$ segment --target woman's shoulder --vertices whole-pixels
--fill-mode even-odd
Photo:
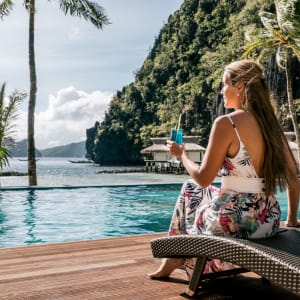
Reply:
[[[220,115],[222,116],[218,116],[214,121],[214,123],[221,123],[225,121],[226,120],[228,120],[228,115]]]
[[[214,122],[212,127],[212,131],[214,134],[218,133],[223,137],[229,135],[231,135],[231,131],[230,128],[232,128],[232,125],[227,115],[223,115],[218,117],[214,120]]]
[[[221,115],[223,116],[218,116],[214,121],[214,126],[218,126],[219,128],[219,126],[224,127],[222,126],[226,127],[230,125],[230,121],[228,115]]]
[[[228,114],[222,115],[217,117],[214,122],[214,126],[216,127],[220,127],[225,129],[232,126],[232,122],[233,123],[236,125],[242,123],[248,123],[253,117],[248,113],[244,111],[235,111]]]

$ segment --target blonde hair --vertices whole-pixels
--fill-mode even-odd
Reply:
[[[288,180],[292,172],[288,166],[285,159],[284,144],[287,142],[282,129],[276,116],[272,103],[269,89],[264,77],[263,70],[258,64],[251,60],[242,60],[240,61],[236,61],[225,67],[225,71],[228,73],[233,85],[240,83],[245,84],[244,95],[242,102],[242,109],[250,112],[255,118],[260,126],[265,144],[265,152],[263,166],[263,175],[265,179],[266,189],[266,195],[272,195],[276,193],[276,186],[278,185],[282,191],[286,187]]]

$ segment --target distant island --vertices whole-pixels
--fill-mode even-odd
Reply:
[[[52,147],[44,149],[36,149],[36,157],[73,157],[84,158],[86,153],[85,142],[86,141],[81,141],[83,142],[72,143],[60,146]],[[16,142],[15,147],[14,147],[10,149],[13,158],[14,157],[26,157],[27,155],[27,140],[25,139],[18,142]]]

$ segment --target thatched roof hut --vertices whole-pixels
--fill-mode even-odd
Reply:
[[[168,147],[166,146],[166,142],[168,138],[163,138],[157,137],[155,138],[150,138],[153,144],[150,146],[141,150],[140,153],[144,154],[148,153],[161,152],[168,152]]]
[[[163,137],[157,137],[149,139],[154,143],[150,146],[145,148],[140,151],[141,153],[146,155],[148,154],[152,154],[153,156],[153,160],[158,161],[166,161],[170,160],[168,146],[167,148],[166,143],[169,138]],[[199,141],[199,136],[184,136],[184,138],[185,148],[188,155],[192,160],[197,161],[201,161],[205,151],[205,148],[196,143]]]

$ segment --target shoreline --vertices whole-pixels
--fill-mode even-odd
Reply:
[[[96,174],[107,174],[124,173],[142,173],[146,172],[145,167],[121,167],[123,168],[115,169],[105,169],[101,171],[97,171]],[[104,168],[106,168],[105,166]]]
[[[53,188],[66,187],[73,188],[80,186],[84,187],[123,186],[144,185],[181,184],[191,177],[187,175],[166,174],[162,174],[142,172],[109,172],[105,173],[93,174],[87,174],[80,177],[69,175],[67,176],[63,174],[57,175],[53,174],[47,175],[38,175],[37,181],[38,183],[37,188]],[[0,189],[25,188],[30,188],[28,184],[28,176],[5,176],[0,178]]]
[[[137,165],[133,166],[125,165],[114,166],[110,165],[105,166],[101,166],[89,163],[72,163],[68,160],[77,160],[80,158],[68,157],[58,158],[41,158],[37,163],[37,179],[38,187],[80,186],[100,186],[121,185],[173,183],[182,183],[189,177],[185,175],[145,172],[144,170],[144,166]],[[21,173],[25,176],[0,176],[0,186],[4,188],[9,187],[28,187],[28,175],[24,175],[28,172],[27,167],[27,162],[21,161],[17,158],[9,159],[9,166],[5,166],[2,171],[5,172],[11,172],[11,175],[18,174],[13,172]]]
[[[121,184],[96,185],[77,185],[45,186],[38,185],[36,186],[8,186],[6,187],[0,186],[0,191],[13,191],[32,190],[41,190],[62,189],[83,189],[88,188],[108,188],[129,187],[133,187],[146,186],[144,185],[156,187],[155,186],[181,185],[181,183],[175,182],[169,182],[165,183],[146,183],[148,184],[143,183]]]
[[[25,172],[9,171],[3,171],[5,172],[0,172],[0,177],[13,176],[28,176],[28,175],[27,171],[25,174]]]

